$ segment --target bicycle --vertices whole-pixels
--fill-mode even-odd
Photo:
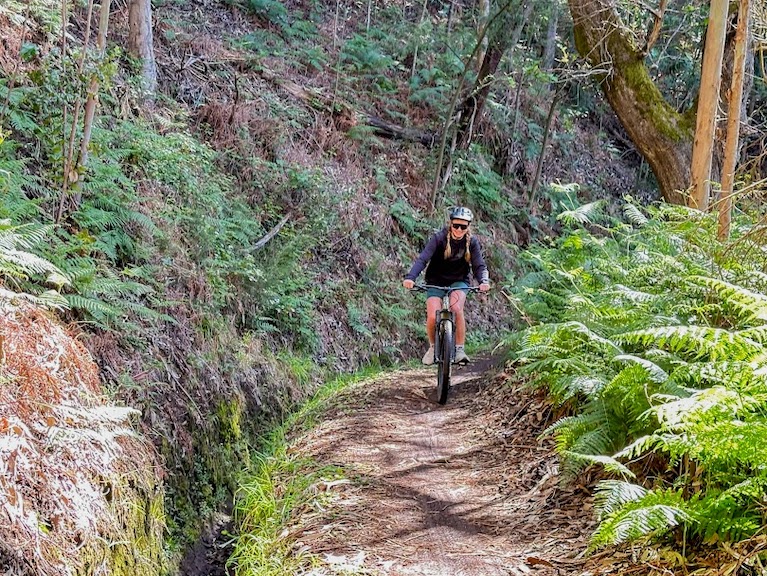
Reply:
[[[455,291],[477,292],[479,287],[449,287],[421,284],[414,284],[412,291],[426,291],[431,288],[445,291],[442,297],[442,308],[436,313],[434,348],[437,367],[437,399],[439,404],[446,404],[451,379],[451,372],[456,350],[455,345],[455,323],[454,314],[450,309],[450,294]],[[467,361],[461,364],[466,365]]]

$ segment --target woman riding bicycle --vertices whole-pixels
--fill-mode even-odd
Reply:
[[[425,268],[425,280],[427,284],[439,286],[460,288],[450,294],[451,311],[455,314],[456,333],[455,338],[456,346],[455,363],[465,363],[469,361],[464,349],[466,333],[466,324],[463,310],[471,273],[479,282],[481,291],[486,293],[490,288],[488,273],[478,238],[471,235],[470,227],[473,216],[472,211],[465,207],[453,207],[449,215],[449,225],[433,235],[414,263],[403,281],[403,286],[408,289],[412,289],[416,279]],[[427,365],[433,364],[435,359],[434,346],[436,315],[442,304],[441,299],[446,291],[430,288],[427,291],[427,309],[426,330],[430,345],[421,362]]]

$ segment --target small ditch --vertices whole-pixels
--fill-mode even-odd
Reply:
[[[179,570],[179,576],[234,576],[234,570],[228,570],[226,565],[232,551],[232,534],[233,520],[231,514],[231,505],[225,510],[218,513],[204,530],[197,542],[188,550],[181,563]]]

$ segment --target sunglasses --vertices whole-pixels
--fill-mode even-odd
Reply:
[[[452,223],[452,228],[456,230],[466,230],[469,226],[468,224],[464,224]]]

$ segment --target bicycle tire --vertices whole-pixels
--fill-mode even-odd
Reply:
[[[437,399],[439,404],[445,404],[447,400],[451,377],[453,346],[453,324],[447,320],[440,323],[439,343],[440,342],[438,371],[437,376]]]

